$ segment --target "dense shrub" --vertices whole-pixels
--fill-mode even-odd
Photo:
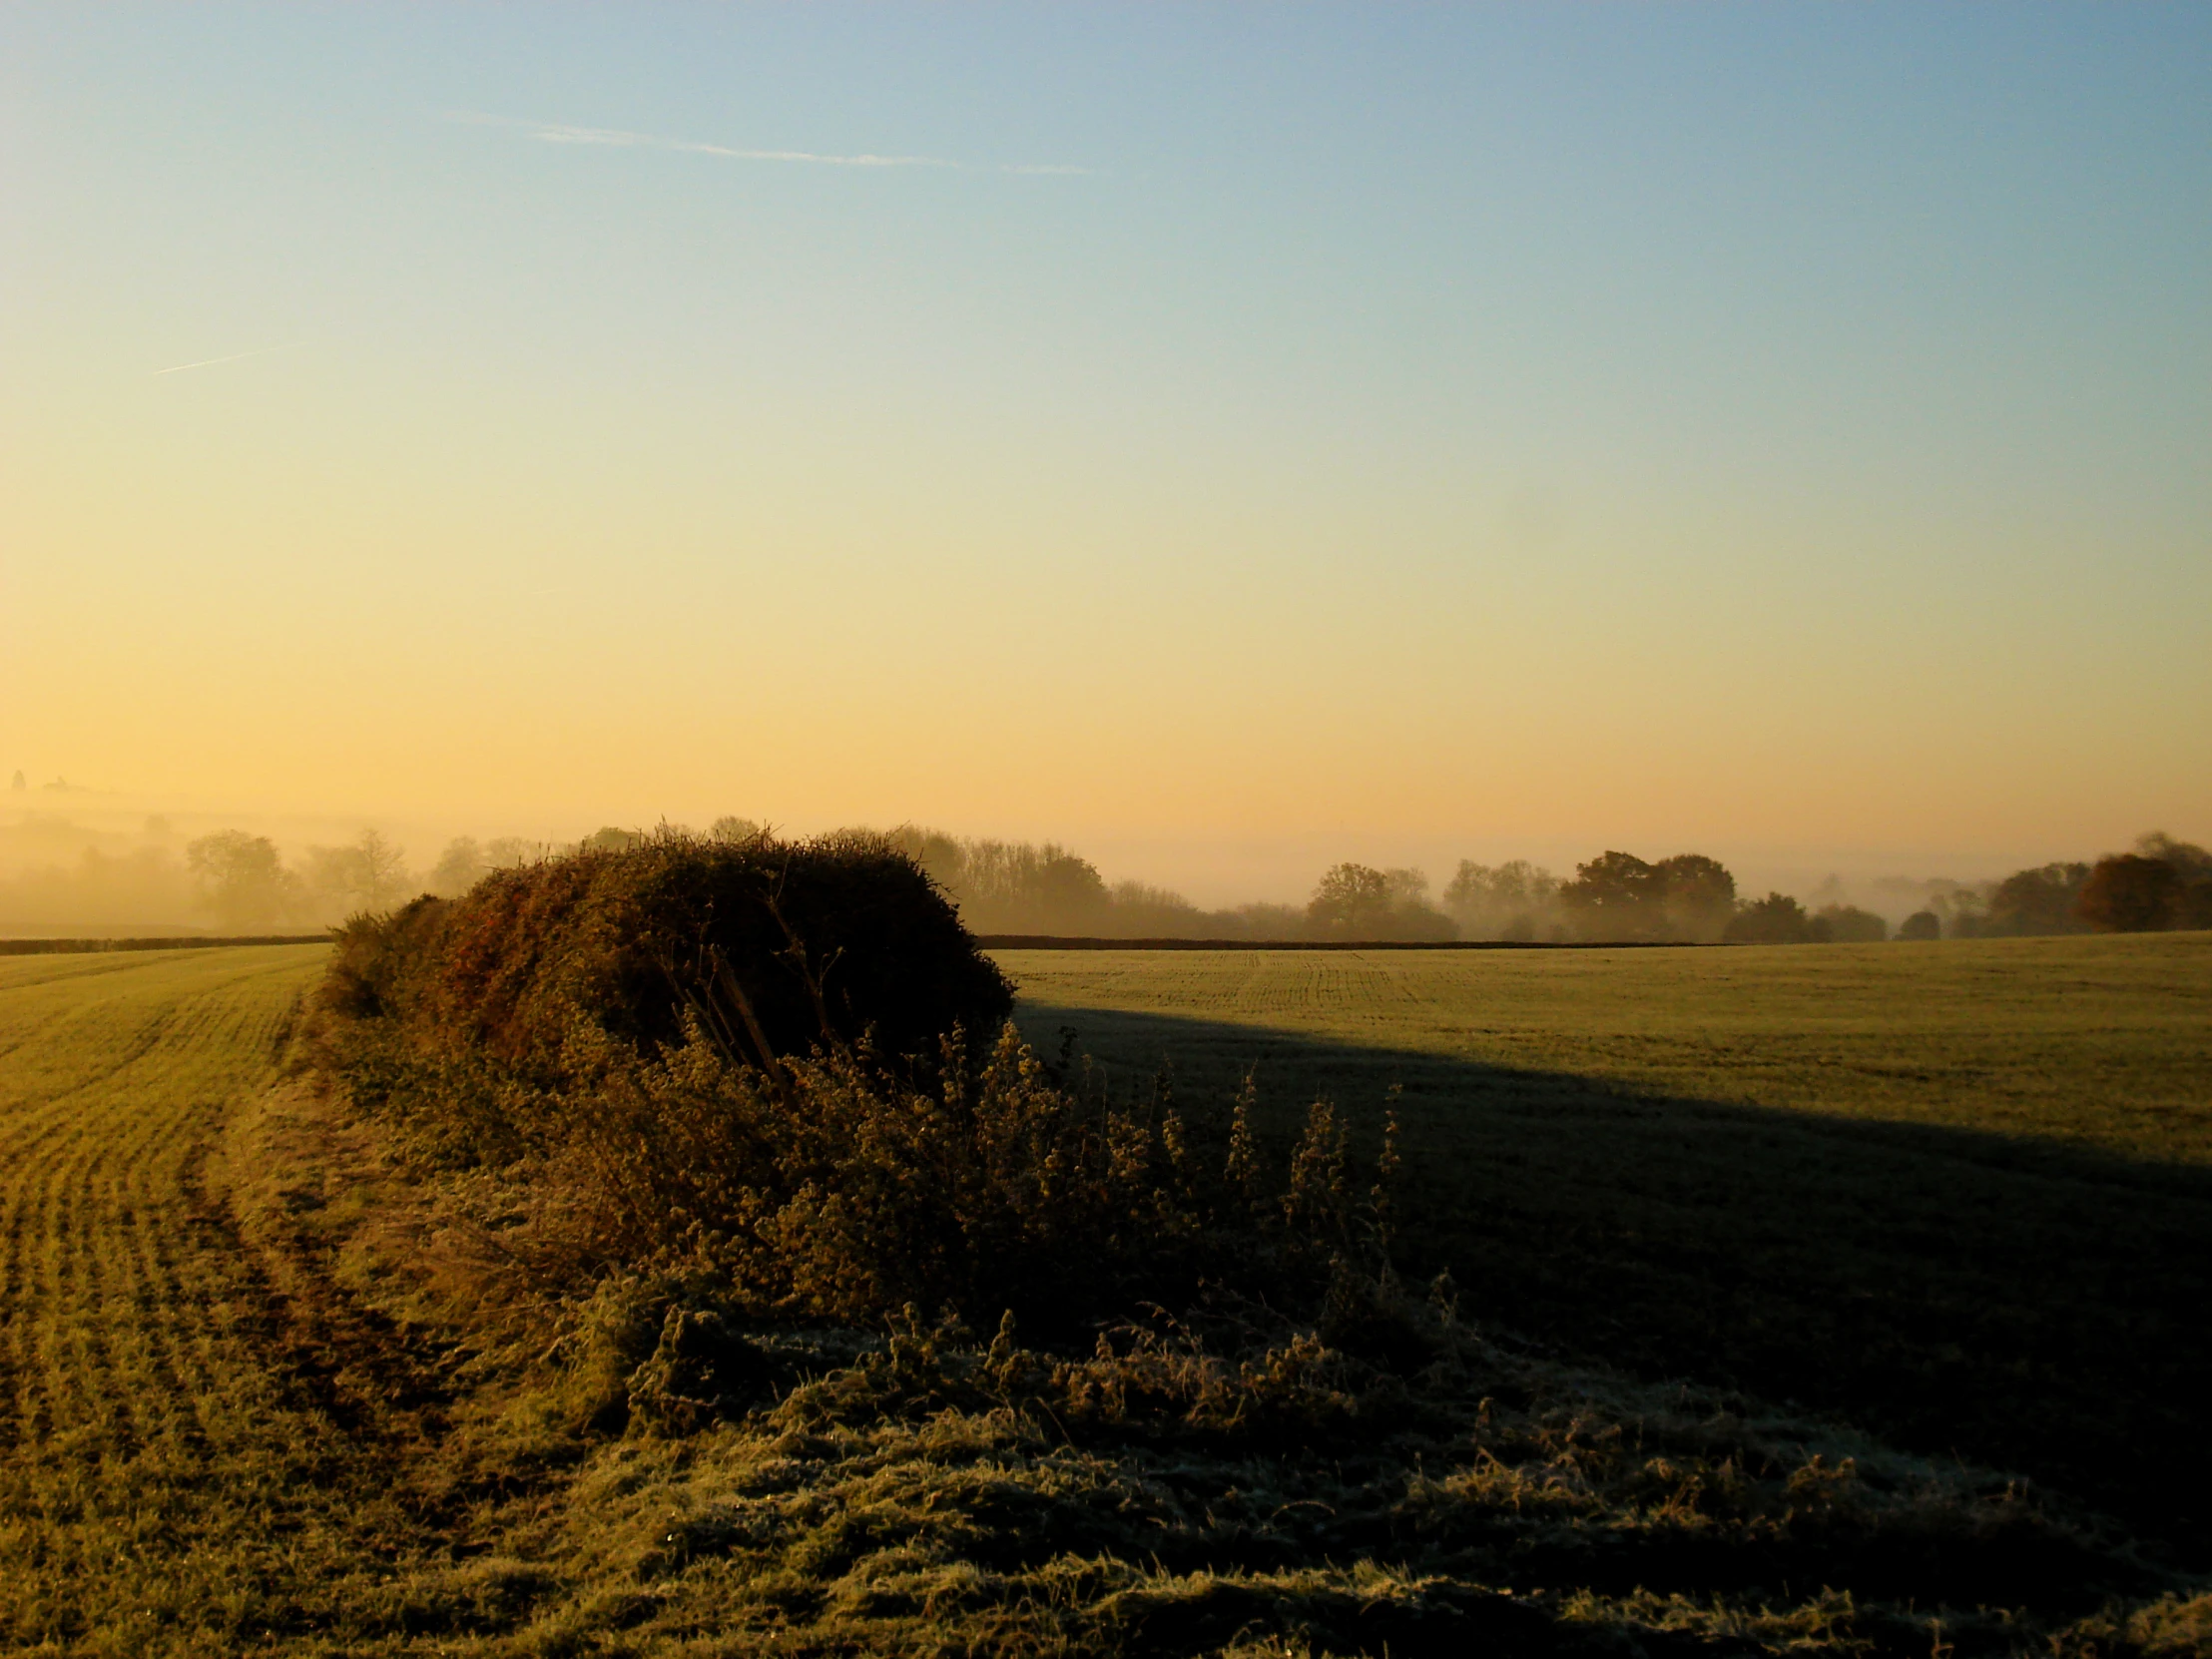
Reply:
[[[333,1079],[434,1163],[504,1172],[519,1221],[498,1248],[548,1281],[573,1287],[654,1261],[709,1273],[746,1316],[862,1322],[909,1305],[1060,1325],[1241,1278],[1293,1297],[1361,1237],[1381,1234],[1382,1211],[1354,1206],[1347,1131],[1327,1105],[1317,1106],[1282,1185],[1263,1180],[1249,1097],[1204,1129],[1185,1124],[1162,1083],[1129,1103],[1040,1060],[1005,1022],[1009,991],[913,865],[877,843],[718,844],[666,836],[634,849],[584,853],[490,876],[457,902],[427,899],[344,928],[324,989],[318,1055]]]
[[[548,1098],[570,1093],[578,1055],[601,1074],[615,1049],[641,1059],[687,1040],[688,1021],[736,1057],[755,1064],[866,1037],[882,1055],[930,1054],[954,1024],[991,1032],[1011,1009],[1011,989],[916,864],[881,842],[853,836],[792,845],[760,837],[736,845],[667,834],[628,848],[592,850],[493,872],[457,900],[423,897],[386,916],[358,916],[341,928],[322,997],[325,1059],[367,1104],[439,1129],[453,1154],[468,1160],[514,1157],[535,1143]]]

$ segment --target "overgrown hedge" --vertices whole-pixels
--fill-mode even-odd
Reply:
[[[1031,1052],[1006,1021],[1012,993],[917,866],[885,844],[858,838],[730,846],[667,836],[631,850],[589,852],[494,874],[457,901],[426,899],[343,927],[321,996],[316,1055],[329,1076],[433,1165],[504,1172],[521,1215],[499,1248],[568,1290],[654,1262],[705,1263],[749,1316],[867,1322],[909,1306],[994,1321],[1003,1310],[1052,1328],[1239,1279],[1278,1297],[1317,1287],[1344,1252],[1380,1239],[1386,1208],[1356,1190],[1345,1126],[1318,1104],[1286,1174],[1264,1172],[1247,1098],[1204,1123],[1187,1122],[1163,1087],[1123,1102]]]
[[[762,838],[736,846],[670,834],[624,850],[588,851],[494,872],[457,900],[422,897],[388,915],[359,915],[342,926],[319,1001],[332,1039],[325,1055],[366,1103],[420,1122],[463,1161],[503,1161],[543,1139],[546,1101],[610,1065],[615,1050],[642,1061],[686,1039],[690,1022],[749,1065],[864,1040],[884,1055],[931,1054],[952,1026],[993,1032],[1011,1009],[1011,988],[918,865],[879,841],[849,836],[793,844]]]

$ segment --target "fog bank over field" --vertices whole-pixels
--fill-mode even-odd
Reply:
[[[2067,930],[2092,925],[2077,912],[2099,847],[2047,862],[1963,857],[1925,875],[1879,855],[1766,855],[1534,840],[1520,848],[1488,838],[1324,836],[1168,841],[1104,837],[1093,843],[956,833],[927,826],[782,825],[726,814],[697,829],[665,822],[558,826],[532,832],[388,819],[225,811],[71,787],[59,781],[0,794],[0,933],[26,935],[311,930],[427,892],[455,895],[494,868],[659,833],[698,833],[725,839],[842,834],[881,835],[923,865],[978,933],[1128,937],[1567,941],[1615,939],[1776,942],[1889,937],[1910,926],[1949,934]],[[2142,925],[2193,925],[2197,849],[2168,837],[2146,850],[2173,870],[2116,910],[2159,918]]]

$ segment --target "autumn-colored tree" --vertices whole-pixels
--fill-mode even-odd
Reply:
[[[2106,856],[2098,861],[2080,887],[2073,914],[2099,931],[2131,932],[2157,930],[2171,925],[2185,884],[2179,871],[2166,859],[2131,853]]]

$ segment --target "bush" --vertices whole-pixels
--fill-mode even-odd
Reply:
[[[707,1274],[731,1310],[750,1318],[868,1321],[908,1306],[994,1318],[1005,1309],[1049,1330],[1150,1301],[1183,1304],[1206,1282],[1242,1282],[1292,1298],[1361,1237],[1382,1238],[1382,1211],[1353,1204],[1347,1131],[1326,1105],[1316,1107],[1283,1185],[1263,1180],[1249,1092],[1220,1122],[1195,1130],[1174,1109],[1164,1085],[1124,1106],[1041,1061],[1005,1023],[1008,989],[912,864],[875,842],[711,844],[667,835],[633,850],[583,853],[491,876],[456,903],[424,898],[389,916],[348,923],[322,992],[320,1061],[356,1102],[398,1127],[417,1154],[450,1166],[504,1170],[513,1199],[500,1253],[566,1289],[654,1264]],[[963,1028],[997,1033],[971,1055]]]
[[[359,916],[342,926],[323,990],[325,1060],[367,1105],[434,1126],[463,1161],[514,1157],[534,1143],[546,1098],[571,1092],[580,1062],[597,1072],[687,1042],[693,1024],[737,1058],[760,1065],[822,1045],[868,1041],[882,1055],[930,1055],[952,1026],[992,1032],[1011,1009],[1011,989],[916,864],[880,842],[854,836],[793,845],[762,838],[732,845],[667,833],[626,849],[590,850],[491,873],[456,901],[424,897],[386,916]]]
[[[1909,916],[1901,923],[1897,937],[1906,941],[1924,941],[1939,939],[1941,932],[1941,920],[1935,911],[1924,909]]]

